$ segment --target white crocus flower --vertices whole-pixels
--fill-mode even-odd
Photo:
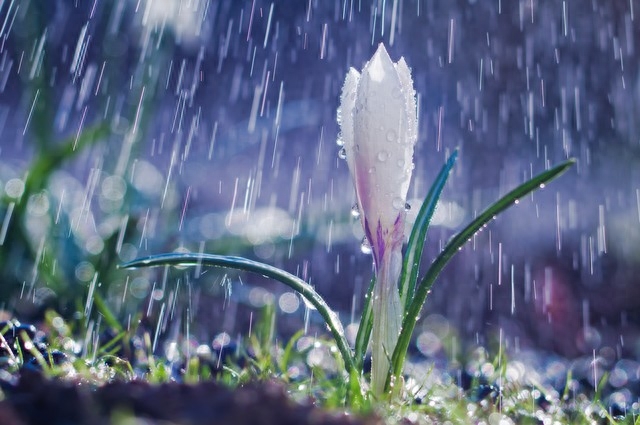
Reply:
[[[404,238],[405,203],[413,167],[413,151],[417,136],[417,117],[415,97],[410,71],[403,58],[396,63],[392,62],[384,46],[380,44],[376,52],[362,70],[362,74],[351,68],[346,77],[342,92],[339,113],[341,136],[349,169],[353,179],[363,227],[372,250],[377,280],[373,295],[372,366],[372,388],[375,394],[382,394],[391,359],[400,332],[403,313],[397,286],[402,264],[402,246]]]

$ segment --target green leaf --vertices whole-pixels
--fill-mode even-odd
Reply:
[[[575,163],[574,159],[570,159],[536,176],[512,190],[485,210],[467,226],[453,237],[433,262],[417,288],[416,293],[403,319],[402,330],[392,357],[390,374],[387,378],[387,388],[392,377],[401,375],[409,344],[418,318],[427,296],[435,280],[444,267],[458,250],[481,228],[499,214],[511,206],[518,200],[539,188],[543,185],[559,176]]]
[[[294,334],[290,339],[286,345],[284,349],[281,357],[278,362],[278,366],[282,374],[286,376],[289,368],[292,355],[295,345],[305,333],[304,329],[301,329]]]
[[[424,244],[428,228],[445,184],[456,161],[458,154],[457,150],[451,154],[446,162],[441,169],[430,189],[417,215],[416,220],[411,231],[403,261],[399,287],[401,303],[403,307],[403,311],[407,311],[412,301],[415,290]]]
[[[288,286],[297,292],[316,308],[325,321],[334,339],[343,359],[348,374],[355,369],[353,354],[348,344],[343,327],[336,313],[328,306],[324,300],[314,289],[311,285],[296,276],[278,268],[267,264],[240,257],[192,253],[168,253],[155,255],[134,260],[123,265],[120,267],[127,268],[173,265],[210,266],[223,267],[253,272],[278,281]]]
[[[93,293],[93,301],[94,305],[102,316],[107,324],[121,334],[124,330],[122,326],[113,312],[109,307],[107,303],[101,295],[95,291]]]
[[[374,275],[366,292],[365,296],[362,314],[359,325],[355,343],[355,365],[358,370],[361,370],[364,362],[364,359],[371,335],[373,324],[372,306],[371,301],[373,296],[373,292],[376,280]]]
[[[54,170],[58,169],[62,163],[69,160],[75,156],[81,154],[85,148],[93,145],[107,137],[111,131],[109,125],[104,122],[100,122],[77,134],[70,137],[61,142],[53,148],[49,147],[47,151],[38,156],[34,162],[30,167],[26,183],[25,193],[33,194],[44,188],[48,179]]]

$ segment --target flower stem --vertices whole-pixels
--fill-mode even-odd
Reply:
[[[401,252],[387,251],[383,257],[377,271],[376,284],[374,288],[372,304],[373,308],[372,351],[371,387],[374,395],[379,396],[383,394],[385,389],[385,382],[389,373],[391,364],[391,357],[394,351],[401,329],[403,313],[397,286],[402,259]]]

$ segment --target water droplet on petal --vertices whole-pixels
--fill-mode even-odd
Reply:
[[[394,209],[400,210],[400,209],[405,207],[406,203],[405,202],[402,198],[398,197],[395,197],[392,202],[392,205]]]
[[[383,150],[379,152],[378,151],[377,157],[378,161],[383,162],[384,162],[388,159],[389,155],[389,154],[387,151]]]
[[[351,210],[351,216],[355,218],[359,218],[360,214],[359,206],[356,202],[352,207]]]
[[[388,142],[395,142],[398,140],[398,136],[396,131],[393,129],[391,129],[387,131],[386,136]]]
[[[370,254],[372,253],[372,249],[371,245],[369,241],[366,237],[364,237],[361,243],[361,247],[360,248],[362,253],[366,254]]]
[[[411,210],[411,206],[408,202],[406,203],[405,203],[404,207],[405,211],[409,211]]]
[[[343,138],[342,138],[340,134],[339,136],[336,140],[336,144],[341,147],[344,146],[345,143]]]
[[[339,150],[338,157],[341,159],[346,159],[347,155],[346,150],[347,149],[343,148]]]

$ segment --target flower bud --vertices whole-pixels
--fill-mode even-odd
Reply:
[[[400,303],[397,285],[402,263],[401,249],[404,238],[405,204],[413,166],[413,151],[417,136],[417,118],[415,96],[410,71],[402,57],[396,64],[392,62],[384,46],[380,44],[375,54],[365,65],[361,74],[351,67],[346,77],[341,96],[341,102],[338,114],[346,160],[353,180],[362,224],[373,254],[377,280],[373,295],[372,366],[372,385],[375,393],[382,393],[389,368],[389,361],[399,335],[403,312]]]

